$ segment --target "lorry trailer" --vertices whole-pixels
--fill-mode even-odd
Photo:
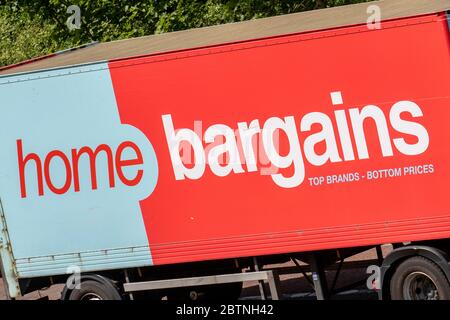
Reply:
[[[2,277],[10,299],[56,283],[66,284],[60,298],[67,300],[106,299],[229,299],[239,297],[243,282],[257,280],[263,298],[281,299],[278,274],[273,264],[291,261],[301,270],[306,266],[318,299],[329,299],[335,290],[328,285],[329,267],[369,248],[377,248],[379,273],[372,283],[380,298],[421,300],[450,299],[450,149],[447,144],[450,139],[450,76],[449,0],[394,0],[373,2],[105,43],[95,43],[0,69],[0,250]],[[381,11],[379,26],[370,22],[370,7]],[[393,248],[387,256],[380,248],[387,243]],[[269,282],[270,295],[263,282]]]

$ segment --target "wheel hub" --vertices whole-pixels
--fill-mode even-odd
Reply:
[[[422,272],[413,272],[406,277],[403,286],[403,295],[406,300],[439,300],[439,296],[437,287],[434,281],[426,274]]]

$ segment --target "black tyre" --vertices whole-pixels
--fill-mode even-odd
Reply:
[[[430,260],[420,256],[405,259],[395,270],[390,283],[390,289],[391,299],[396,300],[450,300],[450,287],[449,282],[441,268],[436,264]]]
[[[68,300],[121,300],[122,298],[116,287],[112,283],[106,282],[102,282],[90,280],[86,280],[81,282],[79,289],[73,289],[69,295]]]

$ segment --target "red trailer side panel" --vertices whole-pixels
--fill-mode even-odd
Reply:
[[[369,30],[365,25],[219,46],[111,62],[109,66],[122,122],[138,127],[151,142],[156,152],[159,174],[155,190],[141,205],[154,263],[158,264],[322,249],[450,237],[450,147],[450,76],[449,33],[445,15],[430,15],[382,23],[380,30]],[[173,167],[177,157],[170,149],[182,134],[176,129],[192,129],[191,141],[202,142],[202,152],[185,147],[181,166]],[[236,142],[229,132],[246,126],[255,128],[253,155],[257,161],[253,164],[245,154],[242,135],[237,131]],[[227,154],[226,160],[211,164],[214,152]],[[272,144],[277,152],[269,152]]]

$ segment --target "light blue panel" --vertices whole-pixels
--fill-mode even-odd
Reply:
[[[142,263],[142,249],[137,250],[140,265],[152,265],[150,250],[139,202],[149,196],[156,186],[158,172],[156,155],[150,142],[142,132],[135,127],[121,123],[107,63],[0,78],[0,196],[9,230],[15,259],[99,251],[107,249],[146,248],[147,261]],[[80,182],[80,192],[74,192],[73,180],[69,191],[63,195],[53,194],[44,181],[44,196],[38,196],[38,172],[34,161],[26,162],[25,175],[27,196],[22,199],[20,189],[17,140],[22,139],[24,157],[33,152],[41,158],[43,168],[45,157],[53,150],[62,151],[71,161],[71,150],[87,146],[94,150],[99,144],[107,144],[114,154],[119,144],[124,141],[131,141],[139,147],[143,156],[143,165],[130,166],[123,171],[128,178],[134,177],[140,168],[145,172],[140,183],[133,187],[123,185],[115,170],[115,187],[110,188],[106,153],[100,152],[96,160],[98,190],[91,190],[91,166],[87,155],[81,156],[79,164]],[[66,181],[65,166],[61,158],[55,157],[50,163],[50,179],[55,186],[62,187]],[[108,256],[108,263],[114,267],[129,266],[123,259],[114,263]],[[129,147],[123,154],[122,160],[137,156]],[[41,274],[39,268],[35,268],[35,274]],[[126,255],[133,261],[133,253]],[[57,270],[62,270],[60,263]]]

